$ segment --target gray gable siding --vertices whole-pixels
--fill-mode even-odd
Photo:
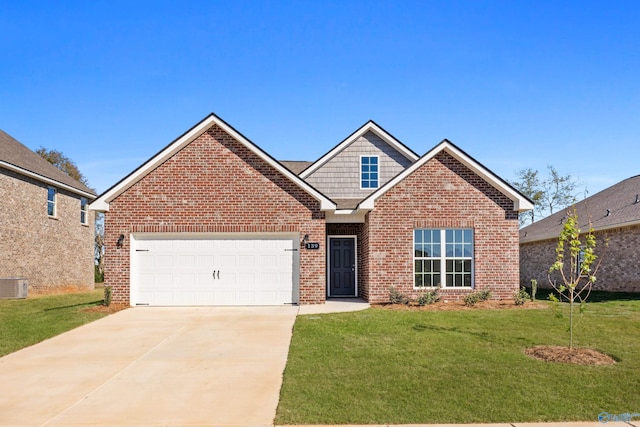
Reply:
[[[363,199],[377,189],[360,189],[360,155],[379,155],[379,186],[383,185],[412,164],[410,160],[380,138],[373,132],[369,131],[360,137],[306,178],[306,181],[330,198],[345,199]]]

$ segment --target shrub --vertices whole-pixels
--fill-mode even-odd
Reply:
[[[521,287],[520,290],[515,292],[514,295],[514,299],[515,305],[523,305],[526,301],[526,300],[530,299],[530,295],[529,295],[524,287]]]
[[[409,302],[409,298],[405,295],[399,292],[395,287],[391,287],[389,293],[390,302],[393,304],[408,304]]]
[[[111,286],[104,286],[104,305],[107,306],[111,306],[112,292]]]
[[[440,298],[438,294],[438,289],[433,289],[435,290],[427,291],[418,295],[417,300],[418,305],[421,306],[432,304],[438,301]]]
[[[491,295],[491,290],[486,289],[476,292],[472,292],[466,295],[463,300],[465,305],[469,307],[473,306],[480,301],[484,301],[489,299]]]

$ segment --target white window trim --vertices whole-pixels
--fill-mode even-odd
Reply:
[[[52,186],[48,186],[47,189],[47,213],[48,217],[53,218],[57,218],[57,200],[58,192],[56,188]],[[49,201],[49,193],[52,189],[54,192],[53,201]],[[53,213],[49,215],[49,204],[52,203],[53,205]]]
[[[80,210],[81,214],[80,219],[80,223],[83,225],[88,225],[88,199],[81,196],[80,201]],[[84,200],[84,204],[83,206],[83,202]],[[83,219],[84,216],[84,221]]]
[[[361,190],[376,190],[381,187],[380,186],[380,160],[379,155],[375,155],[371,154],[373,155],[360,155],[359,158],[359,185]],[[377,185],[374,187],[362,187],[362,160],[364,157],[371,158],[376,158],[377,160],[377,169],[378,167],[377,175],[378,173]]]
[[[413,230],[413,243],[412,247],[413,261],[413,286],[415,290],[434,289],[475,289],[475,233],[473,228],[445,228],[441,229],[437,228],[417,228]],[[440,261],[440,275],[441,277],[440,286],[416,286],[415,260],[420,259],[439,259],[436,257],[427,258],[415,256],[415,230],[436,230],[440,231],[440,236],[441,256],[439,257]],[[473,253],[471,257],[446,257],[446,230],[471,230],[472,234],[472,243]],[[449,286],[447,283],[446,261],[454,259],[470,259],[471,263],[471,286]]]

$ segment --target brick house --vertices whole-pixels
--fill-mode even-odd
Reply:
[[[640,175],[622,181],[567,208],[557,212],[520,230],[520,279],[522,286],[530,286],[531,279],[537,279],[539,287],[549,288],[547,272],[555,260],[555,250],[564,219],[568,212],[573,212],[574,208],[578,216],[580,230],[587,231],[591,222],[597,240],[596,255],[602,255],[602,263],[597,274],[597,278],[593,290],[640,292],[640,271],[637,267],[640,259]],[[604,252],[604,241],[608,239],[608,245]]]
[[[94,288],[94,213],[88,210],[88,204],[97,197],[93,191],[53,166],[37,154],[4,132],[0,130],[0,238],[0,278],[20,277],[28,279],[30,291],[41,292],[62,288]]]
[[[438,286],[445,298],[456,299],[475,289],[491,288],[495,298],[510,298],[518,286],[518,212],[532,208],[531,201],[446,139],[421,157],[370,120],[316,162],[277,161],[217,116],[211,114],[100,196],[90,208],[105,213],[105,283],[112,286],[114,301],[136,305],[221,305],[318,304],[332,297],[361,297],[373,303],[388,302],[390,286],[411,295]]]

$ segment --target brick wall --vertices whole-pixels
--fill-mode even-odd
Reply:
[[[474,232],[474,252],[475,290],[490,288],[494,299],[512,298],[519,285],[518,226],[517,213],[513,211],[513,202],[447,153],[441,152],[376,201],[375,210],[369,213],[362,232],[364,245],[363,262],[365,273],[361,276],[363,292],[372,303],[387,302],[389,298],[389,287],[395,287],[401,292],[413,296],[416,292],[413,287],[413,229],[418,228],[472,228]],[[440,294],[446,299],[460,299],[470,290],[444,288]]]
[[[0,258],[0,277],[23,277],[28,279],[30,292],[45,292],[63,288],[93,288],[94,282],[93,252],[94,222],[94,212],[88,212],[88,225],[80,224],[80,196],[58,189],[57,198],[57,214],[55,218],[49,218],[47,212],[47,201],[48,185],[5,169],[0,169]]]
[[[166,232],[299,232],[301,236],[308,234],[311,241],[325,241],[325,219],[317,201],[217,126],[213,126],[207,131],[111,202],[105,224],[105,284],[113,286],[113,301],[117,303],[129,303],[129,245],[130,233],[147,231]],[[300,250],[300,304],[322,303],[326,300],[325,267],[326,247],[322,244],[320,250]],[[120,233],[125,236],[124,246],[117,250],[116,242]]]
[[[602,258],[602,263],[596,275],[597,279],[593,287],[594,290],[634,292],[640,292],[640,271],[637,267],[640,259],[640,226],[630,226],[595,233],[597,241],[596,254]],[[558,240],[556,238],[542,241],[525,243],[520,245],[520,282],[522,286],[530,287],[532,279],[537,279],[539,288],[550,288],[547,275],[548,270],[555,260],[555,250]],[[559,277],[554,275],[552,279],[559,283]],[[604,243],[608,238],[608,246],[605,251]]]

